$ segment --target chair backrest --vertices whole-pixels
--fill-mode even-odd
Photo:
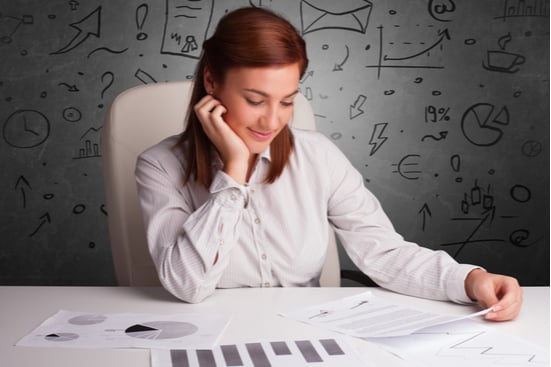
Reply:
[[[147,286],[160,285],[156,271],[148,250],[142,214],[138,199],[134,173],[137,156],[146,149],[166,137],[181,133],[184,127],[187,105],[191,96],[192,81],[149,84],[131,88],[123,92],[114,99],[104,122],[101,141],[106,201],[110,242],[117,281],[120,286]],[[340,268],[334,232],[330,231],[327,257],[320,281],[322,286],[340,287]],[[299,93],[295,100],[294,115],[291,124],[298,128],[315,130],[315,119],[310,104],[303,95]]]

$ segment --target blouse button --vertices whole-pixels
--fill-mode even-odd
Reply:
[[[261,256],[262,260],[266,260],[267,258],[266,254],[262,254]]]
[[[271,286],[270,282],[266,282],[262,285],[265,287],[270,287]]]
[[[254,222],[256,223],[254,224],[260,224],[260,219],[259,218],[255,218]]]
[[[232,194],[230,198],[232,201],[236,201],[237,200],[237,196],[234,194]]]

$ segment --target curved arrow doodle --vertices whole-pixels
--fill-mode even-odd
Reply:
[[[423,50],[413,55],[411,55],[403,57],[389,57],[388,55],[384,55],[383,60],[387,61],[388,60],[405,60],[414,58],[428,52],[436,47],[440,44],[446,39],[449,40],[451,39],[449,33],[448,29],[446,29],[438,33],[440,37],[434,44]]]

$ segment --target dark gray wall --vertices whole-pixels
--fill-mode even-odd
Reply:
[[[220,0],[16,1],[0,0],[0,75],[1,171],[0,284],[114,284],[104,202],[99,135],[109,103],[119,92],[138,84],[191,79],[203,41],[226,10],[251,5],[269,7],[287,16],[306,37],[311,63],[307,74],[299,87],[315,108],[319,130],[334,141],[364,175],[366,186],[379,197],[400,234],[431,248],[447,251],[459,261],[480,264],[490,270],[517,276],[523,284],[549,284],[549,2],[545,0],[424,0],[412,1]],[[343,268],[354,268],[344,255]]]

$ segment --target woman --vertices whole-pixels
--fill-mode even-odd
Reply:
[[[510,320],[518,314],[522,301],[521,289],[514,278],[489,273],[475,266],[458,264],[445,252],[431,250],[403,240],[394,230],[375,197],[364,187],[363,179],[341,152],[322,134],[292,129],[287,125],[293,113],[293,101],[298,92],[298,84],[308,65],[304,41],[290,23],[269,11],[256,8],[243,8],[226,14],[221,20],[213,36],[203,44],[204,51],[198,66],[186,129],[182,135],[168,138],[145,152],[138,159],[136,174],[150,251],[163,286],[177,297],[188,302],[200,302],[218,287],[317,286],[326,251],[328,225],[332,227],[354,263],[381,286],[399,292],[422,297],[466,303],[477,301],[485,307],[494,307],[486,318],[494,320]]]

